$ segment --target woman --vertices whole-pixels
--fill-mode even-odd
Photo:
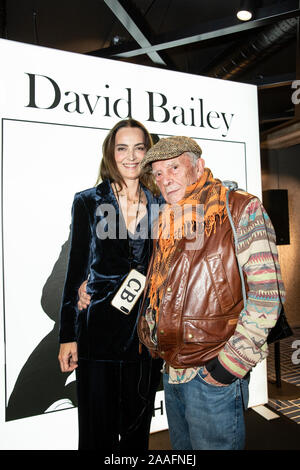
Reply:
[[[152,145],[151,136],[142,124],[132,119],[119,121],[110,131],[103,144],[103,158],[101,162],[98,182],[101,178],[103,182],[95,187],[75,194],[72,212],[72,229],[69,261],[61,309],[59,360],[62,372],[70,372],[76,368],[79,421],[79,449],[97,449],[117,451],[147,450],[150,425],[156,390],[160,380],[160,361],[151,359],[146,348],[140,349],[136,328],[139,300],[129,314],[125,314],[110,304],[129,272],[134,268],[145,275],[151,252],[151,236],[147,236],[151,226],[151,207],[159,201],[146,186],[151,187],[150,177],[139,178],[139,165],[145,153]],[[78,288],[88,278],[87,291],[91,298],[88,308],[80,311],[76,309]]]

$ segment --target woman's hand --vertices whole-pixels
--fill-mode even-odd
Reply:
[[[58,359],[60,363],[60,367],[62,372],[70,372],[74,370],[74,369],[78,367],[77,344],[76,342],[70,342],[68,343],[63,343],[60,345],[60,349],[58,357]]]
[[[79,299],[77,305],[79,310],[82,310],[87,308],[90,303],[90,299],[91,299],[90,295],[87,294],[86,290],[86,286],[88,281],[84,281],[81,285],[78,290]]]

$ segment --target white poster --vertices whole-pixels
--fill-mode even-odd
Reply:
[[[75,192],[94,186],[97,177],[103,140],[109,129],[119,120],[130,116],[140,121],[158,138],[173,135],[185,135],[196,139],[202,148],[206,164],[217,178],[235,180],[241,188],[260,197],[261,189],[257,98],[257,89],[253,86],[70,53],[0,39],[1,70],[0,74],[2,234],[2,266],[1,287],[3,294],[0,322],[0,335],[2,346],[0,356],[1,397],[0,408],[0,449],[77,449],[77,416],[74,374],[67,376],[60,372],[57,358],[58,317],[66,266],[72,202]],[[250,406],[267,403],[266,371],[264,362],[252,374],[250,390]],[[153,432],[167,427],[162,391],[157,396],[156,410],[152,425]]]

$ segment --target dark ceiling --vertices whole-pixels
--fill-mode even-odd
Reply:
[[[185,72],[254,84],[258,86],[260,125],[262,131],[289,121],[295,114],[295,107],[291,99],[292,91],[291,84],[296,78],[300,79],[299,66],[297,71],[297,59],[299,52],[297,45],[298,16],[300,12],[300,0],[254,0],[256,7],[254,18],[248,22],[241,22],[235,17],[240,0],[53,0],[0,0],[0,33],[2,38],[64,50]]]

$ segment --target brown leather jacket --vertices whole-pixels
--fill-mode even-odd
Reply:
[[[212,233],[209,237],[204,235],[202,245],[196,250],[185,250],[187,239],[179,240],[175,254],[170,264],[168,276],[164,291],[163,299],[160,306],[156,335],[157,346],[151,340],[149,326],[144,316],[147,305],[147,293],[155,251],[155,244],[147,275],[144,298],[138,324],[138,332],[140,340],[149,350],[154,357],[160,356],[170,365],[176,368],[184,368],[202,365],[216,357],[227,341],[234,333],[240,313],[243,308],[243,302],[240,279],[236,257],[233,235],[228,217],[222,224],[217,223],[216,233]],[[253,196],[245,192],[237,191],[230,193],[229,204],[235,226],[237,227],[243,210]]]

